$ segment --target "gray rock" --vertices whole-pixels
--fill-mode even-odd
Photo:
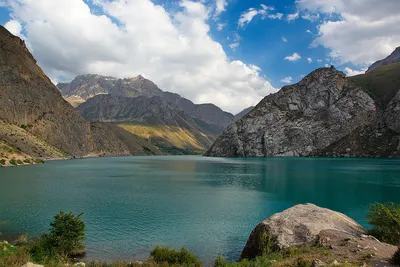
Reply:
[[[343,214],[311,204],[297,205],[280,213],[274,215],[262,222],[253,230],[241,255],[241,259],[248,258],[253,258],[262,254],[265,249],[265,244],[269,243],[269,248],[273,250],[278,250],[290,247],[314,243],[318,240],[318,235],[321,231],[332,230],[343,232],[355,236],[359,236],[365,234],[365,230],[360,225],[350,218]]]
[[[35,264],[33,263],[29,262],[24,265],[21,267],[45,267],[42,265]]]
[[[317,150],[321,150],[340,140],[359,127],[369,124],[373,119],[376,111],[374,102],[367,94],[348,82],[344,74],[333,68],[324,68],[314,71],[297,84],[290,86],[283,87],[278,93],[267,96],[245,117],[229,126],[205,155],[210,156],[255,156],[260,157],[267,156],[306,156]]]

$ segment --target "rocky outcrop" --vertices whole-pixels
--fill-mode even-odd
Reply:
[[[245,109],[239,113],[234,116],[234,121],[236,121],[240,119],[246,115],[253,109],[254,109],[254,106],[252,106],[250,107],[246,109]]]
[[[199,119],[209,124],[213,124],[221,129],[219,133],[221,133],[223,129],[233,122],[234,118],[232,114],[225,112],[218,107],[212,104],[195,104],[191,101],[182,97],[178,94],[162,91],[156,84],[140,75],[132,78],[118,79],[113,77],[89,74],[79,76],[69,83],[61,83],[57,85],[65,98],[69,99],[72,97],[79,98],[85,101],[86,100],[94,96],[101,94],[109,94],[114,96],[129,97],[138,97],[142,96],[150,98],[153,97],[160,97],[177,108],[183,111],[189,116],[195,119]]]
[[[360,225],[350,218],[343,214],[311,204],[305,205],[297,205],[280,213],[274,215],[262,222],[253,230],[241,255],[241,259],[248,258],[253,258],[262,254],[268,245],[271,250],[279,250],[290,247],[316,243],[321,232],[331,230],[344,233],[353,237],[359,237],[366,232]]]
[[[107,154],[117,155],[127,153],[126,146],[130,146],[125,143],[129,139],[119,140],[116,135],[108,134],[98,134],[103,131],[107,133],[108,128],[102,125],[94,131],[90,123],[83,118],[74,108],[63,99],[59,91],[36,63],[36,61],[30,53],[22,40],[8,32],[4,27],[0,27],[0,131],[0,141],[4,140],[7,144],[19,150],[36,157],[47,158],[56,155],[75,157],[85,156],[100,151]],[[97,136],[101,136],[106,140],[98,141]],[[141,139],[132,135],[132,139]],[[129,154],[135,153],[128,150]],[[125,147],[121,145],[121,142],[125,144]]]
[[[256,156],[260,157],[269,156],[307,156],[316,151],[326,148],[345,137],[358,128],[370,124],[375,118],[376,108],[373,100],[363,91],[348,81],[343,73],[332,67],[318,69],[307,76],[297,84],[284,87],[277,93],[266,97],[245,117],[230,125],[218,139],[206,154],[208,156]]]
[[[368,73],[380,67],[398,62],[400,62],[400,47],[397,47],[393,53],[386,58],[382,60],[376,62],[370,66],[366,72],[367,73]]]

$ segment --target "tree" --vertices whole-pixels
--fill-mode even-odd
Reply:
[[[382,203],[377,203],[370,206],[369,209],[368,219],[370,224],[373,225],[373,228],[369,230],[369,233],[377,238],[381,241],[395,245],[400,245],[400,205],[394,203],[380,204]]]

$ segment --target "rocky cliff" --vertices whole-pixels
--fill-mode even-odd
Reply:
[[[382,60],[376,62],[369,67],[366,73],[368,73],[380,67],[391,64],[395,63],[400,62],[400,47],[397,47],[393,53],[386,58]]]
[[[61,83],[57,85],[65,98],[76,102],[76,98],[80,98],[82,102],[98,94],[110,94],[115,96],[132,97],[136,97],[140,96],[151,97],[158,96],[185,112],[188,115],[195,119],[199,119],[208,123],[213,124],[223,129],[233,122],[234,118],[232,114],[225,112],[213,104],[201,104],[197,105],[187,99],[182,97],[178,94],[163,91],[155,84],[151,81],[139,75],[139,76],[132,78],[119,79],[112,77],[97,75],[93,75],[92,74],[79,76],[69,83]]]
[[[297,84],[284,87],[277,93],[266,97],[249,113],[245,117],[230,125],[218,139],[205,155],[209,156],[307,156],[316,151],[322,150],[337,142],[359,128],[369,124],[376,118],[376,108],[373,99],[360,89],[348,81],[343,73],[332,67],[318,69],[307,76]]]
[[[25,133],[40,139],[45,143],[64,153],[69,156],[83,156],[101,151],[116,155],[127,151],[109,147],[106,143],[101,147],[93,134],[90,123],[85,120],[72,106],[63,99],[59,91],[39,67],[22,40],[8,32],[4,27],[0,27],[0,121],[5,125],[12,125],[2,128],[11,130],[13,126],[19,126],[24,133],[19,133],[21,138],[15,140],[15,134],[2,131],[3,140],[7,137],[7,143],[22,152],[29,147],[30,151],[40,151],[34,147],[27,145],[22,145]],[[99,131],[107,133],[108,129],[100,127]],[[111,135],[103,134],[108,138],[115,138]],[[44,152],[45,156],[50,156]]]

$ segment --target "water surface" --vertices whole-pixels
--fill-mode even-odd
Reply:
[[[83,212],[87,227],[87,257],[97,259],[146,259],[151,249],[158,245],[179,248],[183,246],[193,251],[206,263],[212,262],[216,256],[221,255],[233,260],[238,257],[252,229],[261,221],[273,214],[298,203],[312,203],[345,213],[367,227],[366,208],[370,203],[392,201],[400,203],[400,160],[342,159],[303,159],[285,158],[263,159],[183,157],[156,157],[93,158],[89,159],[48,162],[42,165],[7,168],[0,168],[0,231],[4,237],[21,233],[36,235],[46,231],[53,216],[61,210],[79,213]]]

